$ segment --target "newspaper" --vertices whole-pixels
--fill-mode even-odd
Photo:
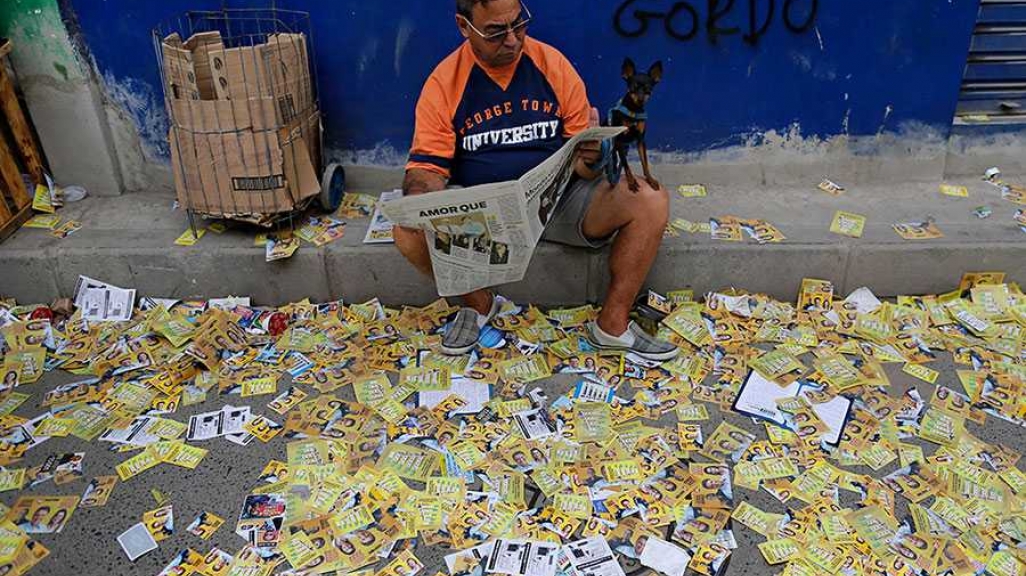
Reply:
[[[384,216],[400,226],[425,230],[439,296],[445,297],[461,295],[480,289],[521,280],[525,275],[532,255],[552,214],[562,197],[573,174],[576,148],[581,142],[603,140],[616,137],[624,128],[593,128],[584,131],[568,141],[561,149],[518,180],[410,196],[380,204]]]

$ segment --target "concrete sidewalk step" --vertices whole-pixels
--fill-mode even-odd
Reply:
[[[723,215],[769,220],[788,237],[784,244],[766,245],[713,241],[708,235],[686,234],[665,240],[648,282],[657,290],[691,287],[700,292],[737,285],[792,300],[803,277],[831,279],[841,294],[868,284],[880,295],[946,292],[964,271],[1005,270],[1011,281],[1026,282],[1026,237],[1013,220],[1017,205],[1002,199],[998,188],[978,180],[965,180],[971,197],[961,200],[940,195],[937,182],[853,188],[836,198],[815,189],[816,181],[800,189],[710,186],[708,198],[683,199],[673,193],[672,217],[700,222]],[[369,219],[350,221],[345,238],[323,248],[305,244],[288,262],[265,263],[263,248],[252,245],[257,228],[239,225],[221,235],[209,233],[194,247],[176,247],[173,242],[187,227],[185,213],[173,210],[173,199],[165,195],[136,194],[112,198],[90,198],[61,210],[62,218],[82,221],[84,229],[59,241],[42,230],[24,229],[0,246],[0,294],[28,302],[70,295],[80,274],[140,290],[140,294],[181,298],[250,295],[259,304],[274,304],[301,299],[361,301],[377,296],[387,303],[421,304],[436,298],[432,284],[414,271],[391,245],[362,245]],[[547,306],[600,300],[608,280],[608,254],[544,244],[537,250],[526,280],[500,289],[514,299]],[[946,237],[937,240],[907,241],[896,235],[891,224],[933,218]],[[865,236],[857,240],[829,233],[830,222],[838,209],[867,216]],[[981,221],[972,213],[974,206],[989,205],[994,215]],[[680,183],[664,182],[672,190]]]

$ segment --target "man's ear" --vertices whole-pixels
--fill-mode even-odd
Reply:
[[[657,61],[657,62],[653,64],[651,68],[649,69],[648,74],[655,84],[661,81],[663,73],[663,69],[661,61]]]
[[[457,14],[455,17],[456,23],[461,35],[466,39],[470,38],[469,37],[470,33],[468,22],[462,15]]]
[[[629,58],[625,58],[622,67],[622,77],[626,80],[635,75],[636,70],[634,62]]]

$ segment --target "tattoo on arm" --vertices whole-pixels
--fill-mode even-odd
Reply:
[[[443,190],[446,188],[446,180],[443,176],[427,170],[418,169],[407,170],[403,185],[403,190],[404,196],[421,194]]]

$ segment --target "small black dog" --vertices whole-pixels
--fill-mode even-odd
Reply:
[[[662,79],[663,70],[661,62],[657,62],[651,66],[647,73],[637,73],[634,62],[626,57],[622,67],[622,76],[628,87],[626,95],[608,113],[607,124],[612,127],[627,126],[628,130],[616,138],[613,147],[612,156],[606,165],[607,179],[614,185],[618,183],[621,170],[625,173],[629,189],[636,193],[640,188],[628,162],[628,153],[631,144],[636,142],[646,182],[653,188],[659,188],[660,184],[650,173],[645,140],[647,121],[647,114],[645,108],[654,88]]]

